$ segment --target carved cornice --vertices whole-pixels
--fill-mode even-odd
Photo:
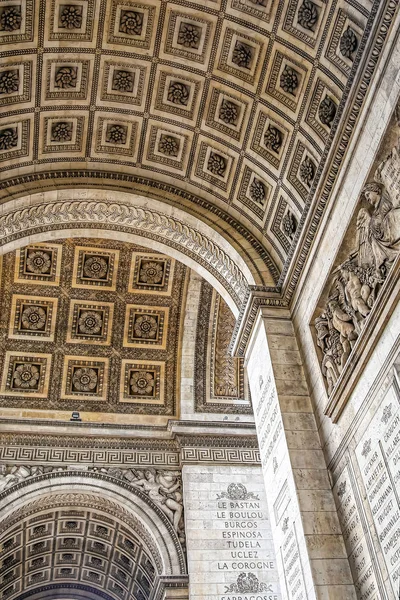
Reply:
[[[49,201],[32,205],[26,208],[10,210],[0,217],[0,244],[4,245],[26,236],[47,231],[75,228],[89,229],[93,228],[114,230],[131,233],[160,242],[176,249],[191,258],[208,271],[223,285],[239,308],[246,298],[248,285],[244,274],[224,250],[204,234],[173,217],[149,208],[137,207],[130,203],[108,201],[72,200],[64,201]]]
[[[371,36],[373,25],[377,14],[380,10],[381,17],[375,29],[376,33],[367,58],[364,62],[365,66],[358,80],[356,88],[352,94],[353,102],[349,104],[346,117],[341,128],[341,135],[335,145],[335,151],[327,165],[323,159],[331,152],[331,143],[326,145],[319,166],[315,179],[310,191],[309,198],[319,197],[310,217],[308,211],[304,211],[298,230],[297,237],[301,237],[301,232],[305,234],[300,244],[294,243],[292,246],[278,282],[278,286],[284,286],[283,296],[286,302],[290,302],[310,251],[325,208],[332,195],[343,162],[347,152],[356,126],[359,120],[368,91],[379,64],[379,60],[386,42],[396,13],[399,9],[399,2],[395,0],[388,0],[384,2],[374,2],[366,29],[368,35],[364,37],[362,43],[364,47]],[[357,72],[353,72],[353,76],[348,79],[343,95],[349,94]],[[335,120],[337,125],[343,107],[338,110]],[[309,222],[308,227],[303,229],[302,225],[308,218]],[[320,178],[323,169],[326,174],[325,179]],[[318,191],[318,184],[323,183]],[[335,123],[332,127],[333,131]]]
[[[321,177],[323,168],[327,174],[322,189],[318,192],[318,184],[320,177],[316,176],[308,198],[318,196],[318,201],[311,215],[305,211],[296,235],[299,243],[302,232],[307,231],[301,243],[293,244],[283,269],[275,291],[257,286],[250,286],[246,300],[242,305],[233,335],[230,350],[240,357],[244,356],[246,349],[259,308],[264,307],[288,308],[312,245],[320,222],[326,206],[331,198],[342,164],[347,152],[356,126],[360,118],[369,87],[379,64],[379,60],[388,37],[394,18],[399,6],[397,0],[387,0],[384,5],[379,2],[375,2],[370,17],[368,29],[372,32],[372,25],[379,10],[381,11],[381,18],[377,26],[375,39],[372,45],[362,74],[353,95],[353,103],[349,106],[346,117],[341,128],[341,136],[328,166],[322,159],[319,168]],[[348,93],[354,82],[354,77],[348,80],[346,88]],[[310,222],[308,228],[303,228],[303,223],[308,218]],[[328,155],[331,145],[327,145],[323,155]],[[335,120],[337,124],[340,117],[339,111]]]

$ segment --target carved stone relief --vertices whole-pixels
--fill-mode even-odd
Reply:
[[[359,208],[351,231],[345,240],[341,256],[346,257],[332,272],[323,307],[315,318],[316,342],[320,350],[321,369],[326,382],[328,394],[332,392],[349,359],[354,346],[362,335],[365,324],[379,297],[380,292],[400,251],[400,128],[397,124],[390,130],[393,138],[393,131],[397,131],[397,141],[386,158],[379,162],[373,173],[372,181],[366,184],[360,198]]]

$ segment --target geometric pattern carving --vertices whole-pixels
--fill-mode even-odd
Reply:
[[[29,296],[13,295],[12,300],[9,335],[9,339],[20,339],[33,340],[38,338],[43,341],[54,341],[55,320],[57,312],[58,298],[46,298],[34,296]]]
[[[97,357],[79,357],[66,355],[64,358],[64,365],[61,396],[62,399],[83,400],[105,400],[107,396],[108,375],[109,367],[107,359],[100,359]]]
[[[73,277],[73,281],[72,286],[78,288],[85,288],[90,289],[94,287],[114,291],[116,288],[117,272],[118,268],[119,254],[118,250],[101,250],[97,247],[84,247],[76,246],[75,251]]]
[[[85,302],[78,300],[71,300],[67,337],[66,341],[74,343],[110,345],[111,338],[114,308],[114,303],[110,302],[103,302],[99,303],[89,302]]]
[[[26,395],[38,398],[46,398],[50,379],[51,354],[31,353],[25,352],[21,354],[9,351],[5,354],[3,376],[1,384],[1,394],[7,396],[13,395],[24,396]]]
[[[58,286],[60,277],[62,250],[62,246],[58,244],[36,244],[22,248],[16,253],[15,272],[15,281],[21,283],[42,284]]]
[[[122,360],[120,395],[120,402],[132,402],[138,404],[164,404],[165,374],[165,363],[161,361],[150,361],[144,360],[140,361]]]
[[[2,271],[2,293],[0,304],[0,327],[4,334],[0,340],[0,355],[7,358],[0,365],[3,376],[3,387],[0,391],[2,406],[30,410],[82,410],[119,414],[116,420],[123,422],[123,414],[129,415],[128,421],[133,422],[133,413],[174,415],[178,372],[181,329],[181,312],[184,301],[186,268],[171,258],[154,252],[150,254],[127,242],[84,239],[64,240],[57,244],[35,244],[3,256]],[[125,396],[120,382],[126,360],[133,365]],[[154,384],[142,385],[141,370],[153,375]],[[30,383],[26,388],[18,384],[22,370]]]
[[[160,308],[152,306],[134,305],[129,304],[126,308],[127,312],[125,322],[124,346],[141,348],[142,346],[164,349],[166,348],[166,337],[168,329],[168,323],[169,307]]]
[[[132,253],[131,276],[129,286],[129,291],[133,293],[168,295],[170,294],[173,277],[175,261],[168,257],[160,255],[155,255],[144,253]]]

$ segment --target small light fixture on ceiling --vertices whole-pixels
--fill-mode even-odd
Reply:
[[[71,416],[70,421],[79,422],[83,421],[82,420],[80,417],[80,413],[77,411],[73,411]]]

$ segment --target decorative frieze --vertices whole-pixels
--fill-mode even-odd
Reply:
[[[373,181],[366,184],[361,195],[356,218],[344,243],[344,247],[340,254],[346,257],[331,273],[329,285],[324,294],[323,310],[318,310],[314,324],[322,371],[326,383],[328,394],[332,393],[348,362],[354,347],[363,336],[363,331],[370,316],[379,300],[380,293],[399,253],[400,227],[400,160],[397,144],[387,158],[380,163],[373,176]]]

